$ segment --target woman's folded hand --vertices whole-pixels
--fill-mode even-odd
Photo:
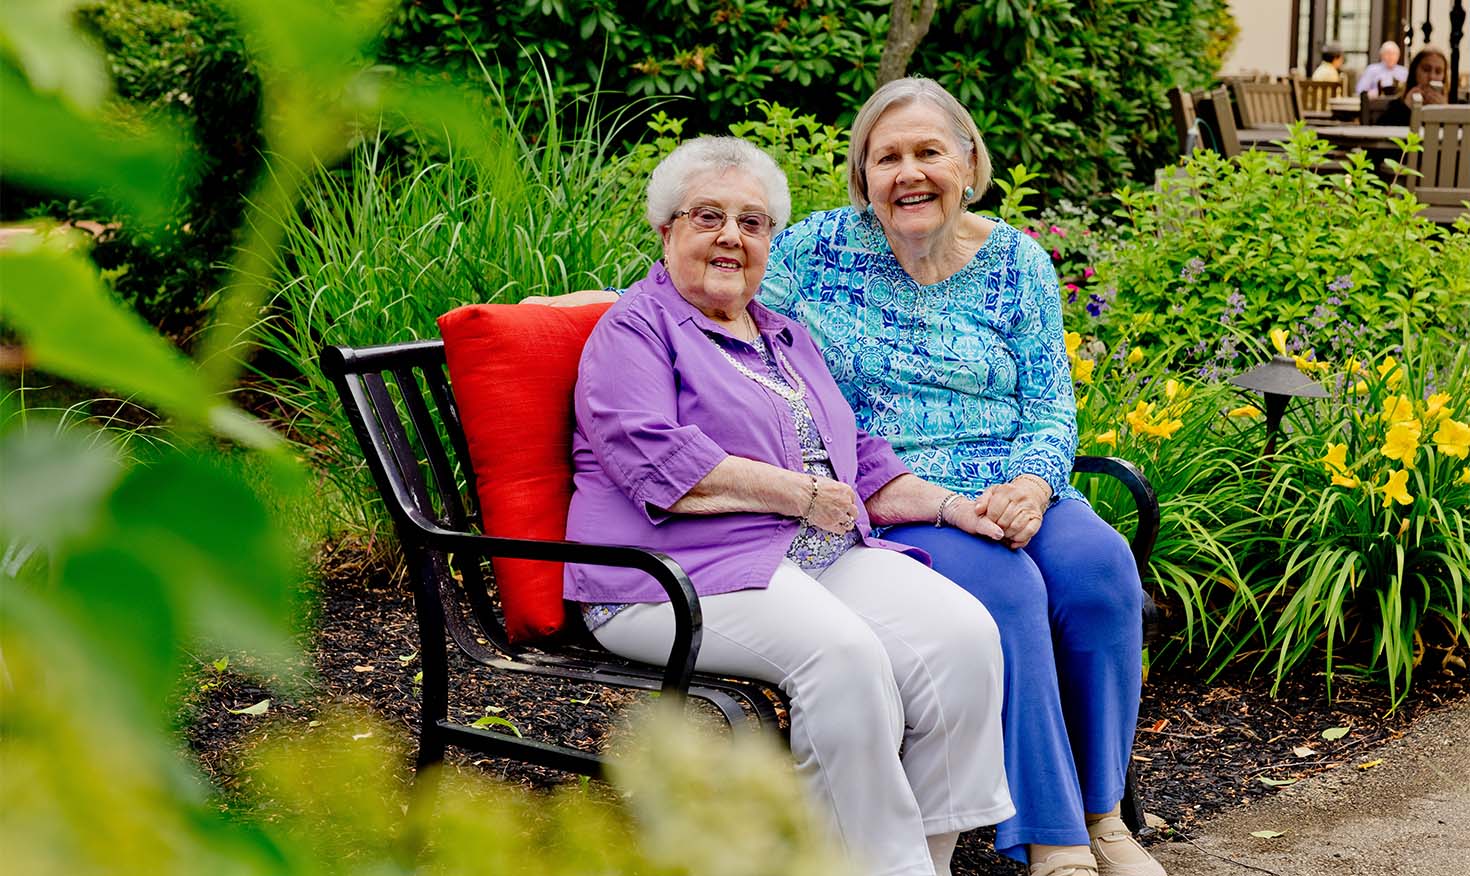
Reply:
[[[807,521],[812,525],[829,532],[841,534],[851,530],[854,526],[858,515],[857,496],[852,487],[840,481],[817,477],[816,482],[817,490],[814,498],[809,498],[811,509],[806,515]]]
[[[1023,475],[1010,482],[994,485],[986,489],[977,500],[977,512],[997,524],[1004,532],[1003,541],[1007,546],[1018,549],[1026,546],[1039,529],[1051,497],[1051,488],[1038,478]]]

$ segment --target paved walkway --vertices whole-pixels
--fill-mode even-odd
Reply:
[[[1172,876],[1245,876],[1261,872],[1290,876],[1470,876],[1470,700],[1422,719],[1404,736],[1367,755],[1383,762],[1370,770],[1344,767],[1299,782],[1268,798],[1225,813],[1207,822],[1193,844],[1177,842],[1151,848]],[[1274,840],[1255,837],[1252,833],[1270,830],[1284,832]]]

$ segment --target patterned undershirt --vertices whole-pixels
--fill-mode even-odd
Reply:
[[[847,550],[859,542],[860,537],[855,528],[841,534],[833,533],[803,522],[786,554],[787,558],[813,576],[820,574]],[[786,399],[798,436],[804,473],[820,478],[834,479],[835,473],[808,405],[803,397],[796,400]],[[583,603],[581,611],[585,626],[590,631],[606,623],[622,610],[635,603]],[[791,384],[782,372],[764,338],[758,335],[751,343],[760,354],[768,376],[789,388]]]

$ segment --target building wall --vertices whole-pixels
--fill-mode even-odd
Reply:
[[[1240,30],[1235,46],[1220,71],[1222,76],[1258,71],[1279,75],[1287,72],[1290,60],[1291,6],[1289,0],[1230,0],[1229,5]],[[1433,25],[1432,42],[1449,50],[1449,10],[1452,0],[1429,0]],[[1423,21],[1426,0],[1409,0],[1414,31],[1414,41],[1410,48],[1410,53],[1423,43],[1420,28]],[[1461,72],[1470,67],[1470,34],[1461,39]],[[1312,0],[1301,0],[1305,5]],[[1376,60],[1376,45],[1373,51]]]

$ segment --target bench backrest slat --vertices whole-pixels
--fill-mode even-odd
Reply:
[[[476,532],[480,527],[472,473],[458,410],[446,377],[442,341],[359,349],[329,348],[322,355],[322,368],[338,388],[354,431],[401,538],[414,530],[408,519],[416,515],[460,531]],[[480,660],[495,657],[481,643],[487,638],[500,652],[511,655],[521,650],[509,643],[495,600],[493,580],[478,560],[451,563],[450,557],[407,543],[420,611],[431,610],[463,651]],[[478,622],[479,632],[469,625],[467,612]]]

